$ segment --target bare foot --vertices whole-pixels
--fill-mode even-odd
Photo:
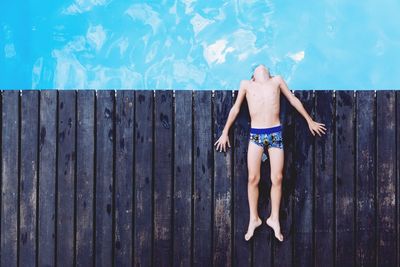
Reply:
[[[279,241],[283,241],[283,236],[280,231],[280,227],[279,222],[278,220],[274,220],[269,217],[266,221],[267,225],[271,227],[274,231],[275,236]]]
[[[246,241],[251,240],[249,239],[253,236],[254,232],[255,229],[262,224],[262,220],[259,218],[256,220],[250,220],[247,233],[245,235],[245,239]]]

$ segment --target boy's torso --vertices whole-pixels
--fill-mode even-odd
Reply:
[[[281,124],[280,123],[279,113],[280,109],[280,91],[279,84],[273,77],[270,80],[264,83],[259,83],[251,81],[248,81],[246,88],[246,98],[248,105],[251,121],[251,127],[256,128],[266,128]]]

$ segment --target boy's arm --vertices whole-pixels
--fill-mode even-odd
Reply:
[[[300,100],[290,91],[286,83],[282,77],[280,76],[276,76],[278,80],[280,87],[281,92],[284,94],[292,106],[295,107],[298,112],[306,119],[307,123],[309,123],[313,121],[313,120],[307,112],[304,107]]]
[[[243,79],[240,83],[240,87],[239,90],[238,95],[234,104],[230,110],[226,123],[222,132],[224,134],[228,135],[228,133],[230,126],[231,126],[240,110],[240,107],[245,97],[246,93],[246,86],[247,82],[244,80]]]

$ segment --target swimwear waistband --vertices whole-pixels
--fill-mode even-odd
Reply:
[[[276,126],[268,128],[250,128],[250,133],[261,134],[267,134],[280,131],[282,130],[282,125],[277,125],[279,126]]]

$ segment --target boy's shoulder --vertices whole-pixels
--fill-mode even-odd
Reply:
[[[245,90],[249,88],[251,82],[250,80],[246,80],[244,79],[240,81],[240,88],[243,88]]]

